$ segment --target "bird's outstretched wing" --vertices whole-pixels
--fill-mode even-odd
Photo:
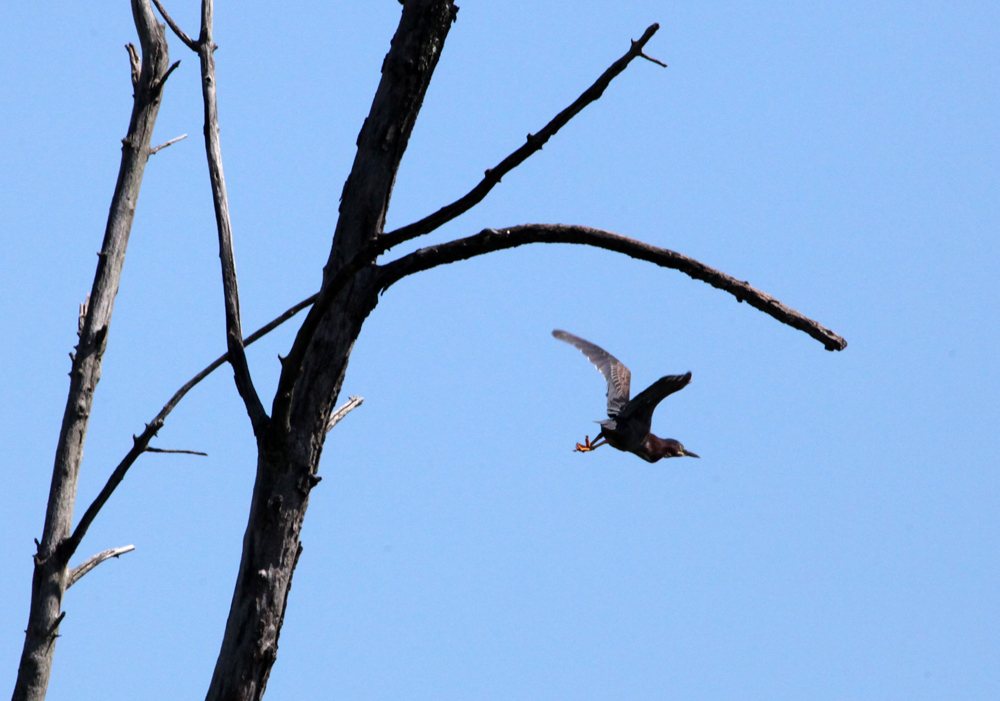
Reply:
[[[579,349],[597,368],[608,382],[607,399],[607,412],[609,417],[616,417],[619,413],[629,402],[630,390],[630,370],[616,358],[601,348],[581,338],[562,330],[553,330],[552,335],[557,339],[567,342]]]
[[[689,371],[684,375],[663,376],[649,387],[641,392],[620,411],[619,418],[623,420],[630,419],[645,426],[648,431],[651,424],[652,416],[658,404],[666,397],[682,389],[690,383],[692,375]]]

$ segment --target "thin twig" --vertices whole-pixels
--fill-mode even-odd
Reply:
[[[168,69],[166,73],[153,85],[153,89],[158,91],[161,90],[166,81],[175,69],[180,65],[181,61],[179,60],[173,63]]]
[[[145,452],[167,454],[184,454],[202,456],[208,456],[206,452],[180,449],[162,449],[150,447],[146,447]]]
[[[348,413],[360,406],[363,402],[365,398],[358,396],[352,396],[345,404],[332,413],[326,427],[326,433],[330,432]]]
[[[496,251],[533,243],[563,243],[589,245],[617,252],[664,267],[675,269],[734,295],[739,302],[745,302],[785,324],[802,331],[824,344],[827,350],[843,350],[848,345],[845,339],[760,290],[687,256],[606,231],[581,226],[531,224],[499,230],[486,229],[473,236],[417,250],[380,268],[378,285],[383,291],[404,277],[428,269]]]
[[[149,154],[152,155],[163,149],[164,149],[183,139],[187,138],[188,134],[185,133],[158,146],[151,149]]]
[[[493,168],[485,171],[485,176],[479,184],[461,198],[423,219],[380,236],[382,252],[400,244],[426,234],[461,215],[483,200],[503,176],[518,166],[543,147],[546,142],[588,105],[600,98],[613,79],[623,72],[636,57],[646,58],[665,67],[667,65],[643,55],[642,49],[659,28],[659,24],[654,24],[647,28],[639,40],[633,40],[629,51],[614,63],[586,90],[569,106],[562,111],[537,133],[528,135],[526,143],[509,155]]]
[[[135,550],[134,544],[106,550],[94,555],[72,570],[69,574],[67,580],[66,589],[68,589],[85,575],[105,561],[111,558],[117,558],[121,555]]]
[[[661,66],[665,68],[669,66],[667,64],[655,58],[651,57],[644,53],[640,52],[639,56],[651,62]]]
[[[64,542],[66,560],[74,553],[97,515],[111,496],[137,458],[144,452],[148,452],[148,444],[163,425],[167,417],[187,393],[228,360],[228,353],[220,356],[182,386],[171,398],[138,437],[133,437],[133,447],[115,468],[99,494],[86,510],[69,539]],[[244,339],[244,347],[249,346],[316,301],[317,295],[313,295],[298,303]]]
[[[198,44],[189,37],[169,15],[159,0],[153,0],[154,4],[170,28],[181,40],[185,44],[192,50],[198,52]]]

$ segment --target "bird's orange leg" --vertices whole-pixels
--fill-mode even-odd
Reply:
[[[606,444],[607,441],[599,435],[597,439],[592,443],[587,435],[585,438],[585,443],[583,444],[577,443],[574,452],[587,452],[595,450],[596,448]]]

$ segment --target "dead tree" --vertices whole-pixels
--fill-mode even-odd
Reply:
[[[171,71],[164,27],[158,23],[148,2],[133,0],[132,9],[142,53],[141,60],[133,44],[128,45],[134,94],[134,103],[128,131],[122,142],[122,159],[92,289],[87,301],[81,308],[78,345],[72,357],[71,382],[58,442],[43,533],[35,554],[29,618],[13,699],[43,699],[46,692],[59,625],[65,613],[61,611],[62,595],[76,579],[68,566],[86,529],[71,532],[78,476],[94,393],[100,374],[112,312],[145,166],[150,154],[150,142],[165,83]],[[81,566],[79,576],[88,570]]]
[[[356,158],[342,193],[339,217],[319,291],[247,338],[243,336],[216,107],[212,0],[202,0],[201,27],[196,40],[183,32],[157,0],[153,1],[173,31],[200,58],[205,116],[205,142],[218,231],[225,308],[227,352],[180,389],[146,427],[73,531],[71,527],[82,448],[136,201],[163,86],[170,72],[164,29],[154,18],[148,0],[131,0],[143,56],[130,47],[135,102],[94,286],[83,314],[42,539],[37,546],[28,628],[13,699],[38,701],[45,696],[65,590],[91,568],[131,546],[102,552],[73,570],[68,565],[87,530],[137,457],[151,449],[150,442],[185,392],[228,360],[256,438],[258,452],[256,478],[236,585],[217,663],[207,696],[210,700],[261,699],[276,655],[292,577],[302,548],[299,537],[327,433],[360,399],[334,411],[352,349],[364,323],[385,290],[408,275],[484,254],[531,243],[565,243],[595,246],[677,270],[720,289],[821,342],[827,350],[843,350],[846,340],[750,285],[686,256],[614,233],[581,226],[533,224],[481,231],[468,237],[424,248],[381,264],[376,261],[398,245],[430,233],[480,203],[504,176],[536,152],[583,108],[600,97],[612,80],[637,58],[660,63],[643,52],[659,25],[652,25],[580,97],[492,169],[466,195],[417,222],[388,233],[383,230],[396,175],[432,75],[458,10],[451,0],[406,0],[372,105],[358,137]],[[255,390],[244,347],[304,309],[309,310],[282,365],[280,379],[269,413]]]

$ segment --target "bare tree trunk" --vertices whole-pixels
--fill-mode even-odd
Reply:
[[[260,699],[263,695],[271,668],[276,658],[278,639],[283,621],[293,573],[302,550],[300,535],[311,489],[320,481],[317,472],[326,427],[324,423],[320,436],[303,430],[304,437],[273,437],[277,445],[261,447],[258,456],[257,472],[248,524],[244,537],[242,558],[221,650],[207,697],[211,699]],[[336,392],[340,389],[350,352],[365,315],[364,308],[374,306],[375,294],[356,295],[349,311],[330,311],[342,323],[328,347],[332,371],[336,374]]]
[[[402,17],[382,67],[382,79],[358,139],[358,152],[341,197],[340,214],[319,291],[246,339],[242,338],[236,270],[218,134],[212,30],[213,1],[202,0],[202,25],[198,40],[193,40],[176,25],[157,0],[153,0],[175,34],[201,58],[206,146],[217,219],[226,308],[227,352],[179,390],[140,436],[71,534],[77,479],[85,434],[138,193],[163,85],[170,72],[163,28],[154,20],[148,0],[131,0],[142,47],[142,64],[130,44],[135,103],[96,277],[71,374],[71,386],[58,447],[43,538],[36,554],[30,616],[14,699],[44,699],[66,588],[100,562],[129,548],[107,549],[71,572],[68,563],[91,523],[136,459],[186,392],[227,359],[232,365],[258,444],[257,472],[241,560],[222,645],[207,696],[209,700],[261,699],[275,660],[293,574],[302,550],[300,535],[311,490],[319,481],[318,467],[326,435],[336,420],[331,418],[355,341],[383,291],[408,275],[502,249],[533,243],[569,243],[595,246],[677,270],[716,287],[822,342],[829,351],[847,347],[843,338],[754,287],[688,257],[605,231],[570,225],[531,225],[485,230],[473,236],[423,248],[380,266],[375,259],[399,244],[426,234],[478,204],[505,174],[527,159],[582,109],[601,96],[612,80],[638,57],[663,65],[642,51],[659,26],[654,24],[581,96],[494,168],[464,197],[417,222],[387,234],[383,231],[396,174],[457,9],[450,0],[403,0]],[[254,388],[243,348],[309,305],[309,311],[285,359],[269,418]]]
[[[167,45],[163,26],[157,23],[148,0],[132,0],[133,15],[142,50],[141,64],[134,47],[129,44],[134,92],[134,104],[127,136],[123,139],[122,158],[97,269],[70,374],[71,383],[58,442],[42,539],[36,552],[28,626],[13,696],[14,701],[39,701],[45,697],[60,623],[65,614],[61,609],[63,595],[69,583],[67,566],[74,547],[66,547],[71,531],[79,470],[95,389],[99,380],[111,317],[152,135],[165,81],[170,72]]]
[[[302,548],[299,538],[311,488],[320,481],[316,474],[330,416],[343,380],[351,351],[365,319],[378,302],[374,259],[357,264],[357,257],[381,235],[398,167],[456,10],[450,0],[408,0],[382,69],[382,78],[368,117],[359,135],[357,156],[343,192],[339,218],[319,300],[310,311],[283,366],[268,428],[260,440],[256,481],[238,576],[221,650],[207,696],[208,700],[261,699],[274,661],[293,573]],[[354,273],[345,284],[339,273],[348,268]]]

